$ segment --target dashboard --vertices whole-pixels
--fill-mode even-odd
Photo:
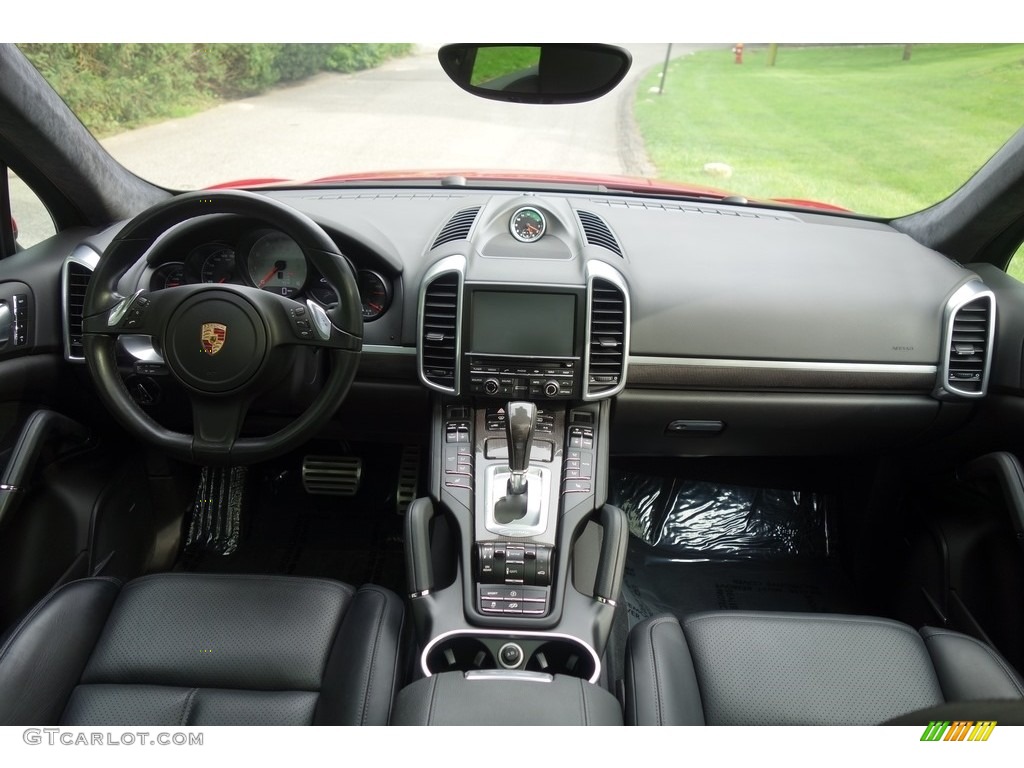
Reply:
[[[420,403],[424,388],[465,402],[508,399],[583,401],[614,398],[612,450],[628,455],[777,455],[842,453],[921,444],[958,428],[970,415],[970,403],[985,396],[994,360],[996,296],[978,274],[924,247],[885,224],[828,214],[591,191],[437,188],[277,189],[262,193],[302,212],[321,225],[358,272],[365,344],[356,386],[394,385]],[[247,285],[327,307],[337,300],[292,240],[263,223],[229,216],[209,216],[166,234],[124,278],[122,293],[209,282]],[[95,258],[114,235],[112,231],[82,241]]]

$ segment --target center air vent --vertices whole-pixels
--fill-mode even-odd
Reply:
[[[586,367],[585,398],[592,399],[609,396],[620,391],[625,385],[629,332],[629,308],[627,295],[619,280],[594,277],[590,283],[589,300],[589,314],[590,320]]]
[[[421,380],[431,388],[450,393],[457,393],[459,344],[458,335],[460,319],[461,271],[445,270],[443,265],[450,261],[464,262],[460,256],[444,260],[427,275],[421,297],[419,362]]]
[[[78,362],[84,361],[84,348],[82,338],[82,325],[85,297],[95,266],[98,262],[98,256],[91,250],[83,247],[76,250],[64,263],[62,278],[62,291],[65,349],[65,359]]]
[[[477,206],[464,209],[455,214],[442,229],[430,248],[434,249],[445,243],[467,239],[481,207]]]
[[[588,244],[602,247],[622,257],[621,247],[608,226],[603,219],[596,215],[587,211],[577,210],[576,212],[582,225],[586,240]]]
[[[953,298],[947,321],[947,339],[943,362],[943,387],[946,393],[964,397],[982,397],[986,392],[994,335],[994,320],[995,304],[993,294],[989,291],[979,291],[976,282],[961,289]],[[967,297],[961,294],[970,291]]]

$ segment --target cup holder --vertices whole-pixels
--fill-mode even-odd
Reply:
[[[600,665],[597,655],[591,647],[577,638],[549,633],[510,633],[486,630],[469,630],[453,632],[440,636],[429,643],[421,657],[422,670],[428,676],[445,672],[499,669],[498,657],[501,647],[513,642],[521,648],[523,661],[515,669],[578,677],[595,683],[600,673]]]

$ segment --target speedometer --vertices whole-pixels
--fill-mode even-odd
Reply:
[[[288,297],[296,295],[303,287],[307,278],[307,266],[305,256],[300,246],[288,236],[279,232],[271,232],[257,239],[249,252],[247,266],[250,279],[254,286]]]
[[[525,243],[530,243],[540,239],[546,232],[546,219],[540,211],[532,207],[522,207],[514,212],[510,221],[510,232],[515,239]]]

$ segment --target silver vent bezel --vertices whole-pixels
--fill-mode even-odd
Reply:
[[[419,292],[417,322],[417,371],[420,381],[429,388],[442,393],[458,395],[461,381],[461,335],[463,312],[463,303],[466,261],[465,256],[453,255],[440,260],[428,269],[421,283]],[[425,374],[423,356],[423,341],[425,302],[429,286],[440,277],[454,272],[458,276],[456,302],[454,380],[454,385],[451,389],[438,384],[428,379]]]
[[[996,302],[994,293],[980,280],[972,280],[956,290],[946,303],[943,314],[943,323],[941,355],[935,389],[933,395],[940,399],[978,399],[986,396],[994,348],[996,317]],[[985,358],[982,370],[981,385],[977,392],[969,391],[950,385],[949,378],[951,349],[954,323],[956,316],[965,306],[980,299],[987,299],[989,306],[988,326],[986,340]]]
[[[63,262],[61,270],[61,290],[62,324],[64,340],[64,359],[70,362],[81,363],[85,361],[84,356],[77,356],[72,354],[71,345],[70,310],[68,301],[69,291],[70,264],[75,264],[87,268],[90,272],[94,272],[101,256],[89,246],[79,245]]]
[[[631,314],[631,304],[629,292],[624,278],[614,267],[602,261],[590,260],[586,267],[586,288],[587,294],[585,351],[582,383],[584,401],[593,401],[613,397],[622,392],[626,385],[629,361]],[[624,303],[624,323],[621,378],[616,387],[596,393],[590,393],[589,379],[591,351],[593,300],[594,279],[601,279],[611,283],[622,292]]]

